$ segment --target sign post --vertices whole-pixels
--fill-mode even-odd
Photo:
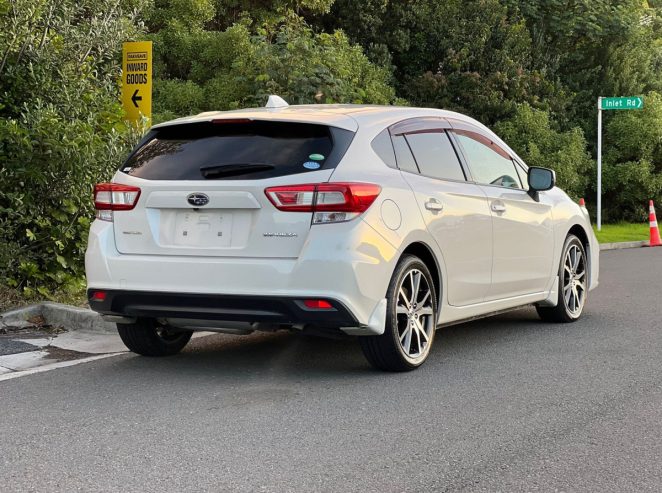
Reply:
[[[602,107],[601,105],[603,97],[598,97],[598,124],[597,163],[597,230],[601,231],[602,220],[601,213],[602,206],[601,202],[602,188],[602,161],[601,157],[602,153]]]
[[[643,97],[633,96],[635,97],[598,97],[598,132],[597,155],[597,229],[601,232],[602,220],[602,198],[601,200],[602,191],[602,110],[638,110],[643,109]]]
[[[122,84],[122,102],[126,120],[135,123],[139,122],[143,117],[151,120],[152,112],[152,41],[141,41],[139,42],[127,42],[123,43]]]

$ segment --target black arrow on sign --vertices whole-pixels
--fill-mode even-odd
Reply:
[[[131,98],[131,100],[136,108],[138,108],[138,101],[142,101],[142,96],[138,96],[138,89],[136,89],[133,94]]]

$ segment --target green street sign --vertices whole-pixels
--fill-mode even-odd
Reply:
[[[604,110],[634,110],[643,109],[644,102],[642,97],[636,96],[631,97],[606,97],[600,98],[600,104],[599,109]]]

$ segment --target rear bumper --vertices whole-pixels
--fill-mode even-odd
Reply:
[[[162,310],[182,311],[174,297],[191,301],[192,305],[186,311],[186,318],[202,318],[226,321],[273,321],[279,323],[319,323],[357,329],[356,334],[382,333],[385,315],[383,301],[397,258],[397,250],[364,221],[355,221],[312,228],[299,258],[265,258],[141,255],[120,254],[116,249],[112,222],[95,221],[91,227],[86,257],[87,289],[119,293],[138,293],[143,302],[129,302],[123,294],[115,309],[112,305],[90,303],[96,311],[109,314],[120,314],[128,305],[132,311],[139,305],[151,305],[149,316],[165,317]],[[294,301],[305,299],[318,299],[330,301],[338,312],[324,315],[303,312]],[[240,313],[232,313],[234,303],[241,304]],[[147,306],[140,306],[141,316],[148,316]],[[197,311],[205,314],[194,317],[189,313]]]
[[[310,324],[322,327],[355,327],[360,324],[353,315],[339,300],[322,298],[333,306],[329,309],[310,309],[304,306],[302,299],[288,297],[242,296],[204,294],[88,289],[89,306],[95,311],[104,315],[135,317],[168,318],[279,324]],[[96,300],[92,294],[101,290],[105,295],[103,301]]]

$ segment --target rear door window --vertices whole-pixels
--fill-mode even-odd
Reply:
[[[373,150],[388,167],[397,168],[396,159],[394,149],[388,128],[380,133],[377,137],[374,138],[371,144]]]
[[[288,122],[256,121],[230,121],[219,120],[215,122],[190,123],[165,127],[154,130],[143,143],[130,156],[120,170],[125,173],[148,180],[216,180],[263,179],[335,168],[347,150],[354,136],[353,132],[323,125]]]
[[[406,138],[412,151],[421,174],[433,178],[464,181],[465,177],[462,167],[448,136],[443,130],[439,131],[407,134]]]
[[[419,171],[410,149],[403,135],[395,135],[392,139],[396,157],[397,165],[400,170],[418,174]]]

